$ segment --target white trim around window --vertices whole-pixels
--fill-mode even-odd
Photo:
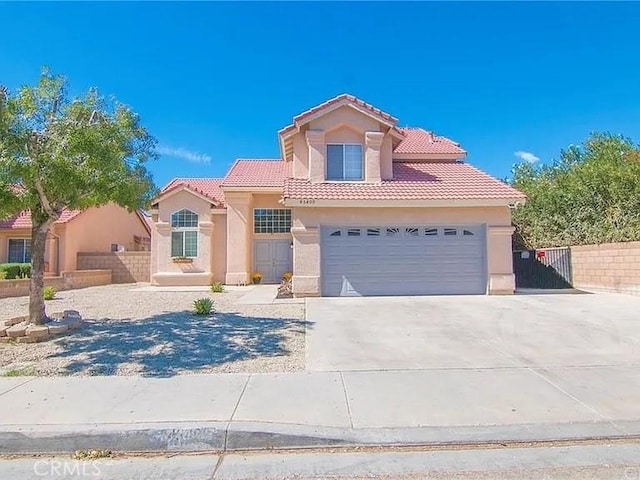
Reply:
[[[355,143],[326,143],[325,179],[329,181],[364,181],[364,148],[363,144]],[[341,151],[341,161],[336,162],[336,158],[340,158],[340,149]]]
[[[171,258],[182,257],[195,258],[198,254],[198,224],[199,218],[197,213],[187,209],[181,209],[171,214]]]

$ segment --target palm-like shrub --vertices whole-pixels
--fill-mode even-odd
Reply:
[[[201,298],[195,300],[193,305],[196,315],[208,315],[212,313],[213,309],[213,301],[209,298]]]

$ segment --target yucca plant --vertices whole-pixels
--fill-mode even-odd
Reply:
[[[224,287],[222,283],[220,282],[214,282],[211,286],[211,292],[214,293],[223,293],[224,291]]]
[[[43,290],[44,300],[52,300],[54,299],[57,292],[56,291],[54,287],[50,286],[46,286]]]
[[[196,315],[208,315],[212,313],[213,309],[213,301],[209,298],[201,298],[195,300],[193,305]]]

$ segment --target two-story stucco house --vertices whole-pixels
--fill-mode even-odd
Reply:
[[[511,207],[526,200],[522,193],[462,161],[467,153],[456,142],[419,128],[398,128],[396,118],[352,96],[341,95],[294,117],[293,123],[278,132],[282,158],[270,160],[238,159],[224,178],[176,178],[168,184],[154,202],[152,234],[152,283],[159,285],[206,285],[216,280],[232,285],[250,283],[252,272],[261,272],[264,282],[279,282],[284,272],[293,272],[293,291],[296,296],[395,295],[440,294],[508,294],[513,292]]]

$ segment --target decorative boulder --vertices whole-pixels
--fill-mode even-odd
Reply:
[[[49,336],[49,327],[42,325],[29,325],[26,329],[25,333],[27,337],[40,338],[45,338]]]
[[[26,333],[25,333],[28,325],[25,323],[21,323],[13,325],[6,330],[6,333],[8,337],[16,338],[25,336]]]
[[[68,329],[69,331],[69,325],[58,321],[57,321],[47,324],[47,325],[49,332],[51,335],[55,335],[66,332]]]

